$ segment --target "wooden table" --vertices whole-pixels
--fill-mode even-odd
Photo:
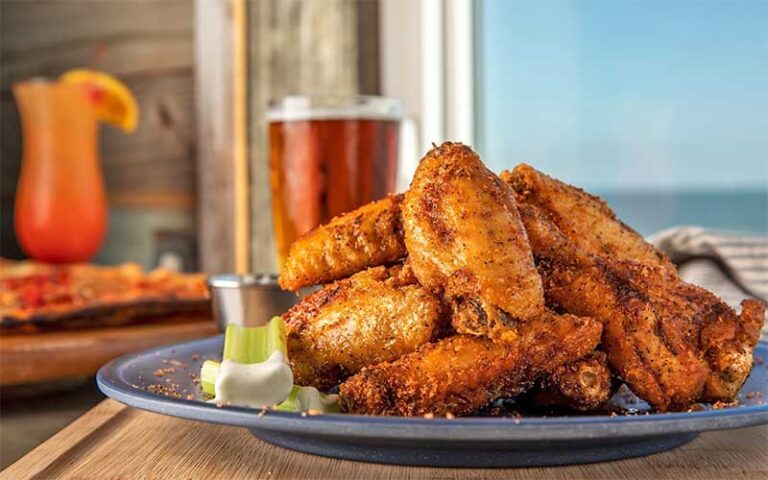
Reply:
[[[94,375],[101,366],[113,359],[127,353],[144,350],[155,346],[207,337],[217,333],[216,323],[210,318],[178,318],[174,321],[143,324],[28,333],[0,332],[0,386],[18,385]]]
[[[696,440],[673,451],[635,459],[568,467],[509,469],[447,469],[378,465],[324,458],[294,452],[267,444],[255,438],[245,429],[192,422],[158,415],[126,407],[112,400],[106,400],[1,473],[0,479],[51,478],[120,479],[338,479],[351,478],[364,480],[401,478],[416,479],[502,478],[507,479],[651,479],[756,480],[768,478],[768,426],[703,434]]]

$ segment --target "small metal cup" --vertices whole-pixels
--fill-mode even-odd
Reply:
[[[273,316],[280,315],[297,303],[300,297],[294,293],[282,290],[279,286],[276,275],[264,274],[249,274],[245,275],[227,274],[210,276],[207,283],[211,294],[213,312],[220,330],[224,331],[227,325],[233,324],[251,327],[266,325]]]

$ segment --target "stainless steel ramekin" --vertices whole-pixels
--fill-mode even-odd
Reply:
[[[279,286],[276,275],[264,274],[249,274],[243,275],[227,274],[209,276],[208,283],[211,295],[213,312],[221,332],[230,324],[246,326],[258,326],[265,325],[273,316],[280,315],[297,303],[300,297],[294,293],[282,290]]]

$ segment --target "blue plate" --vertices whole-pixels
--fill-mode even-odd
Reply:
[[[217,337],[164,347],[124,356],[107,364],[98,372],[97,383],[106,395],[128,405],[157,413],[207,422],[245,427],[264,441],[294,450],[331,457],[371,462],[413,465],[479,467],[540,466],[585,463],[641,456],[674,448],[693,440],[699,432],[750,426],[768,423],[768,381],[768,365],[755,365],[741,393],[739,406],[715,410],[710,408],[686,413],[645,413],[643,403],[629,405],[638,411],[636,415],[570,416],[479,417],[448,419],[377,417],[343,414],[330,414],[313,416],[236,407],[219,407],[203,401],[193,378],[205,358],[220,359],[223,337]],[[760,342],[754,356],[768,359],[768,344]],[[634,401],[618,394],[613,400],[619,403]],[[177,397],[157,392],[171,388]]]

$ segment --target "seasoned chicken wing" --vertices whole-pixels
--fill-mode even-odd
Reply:
[[[403,220],[408,259],[419,282],[431,291],[443,295],[452,304],[454,325],[458,332],[500,338],[513,333],[515,321],[535,319],[545,311],[542,284],[535,267],[525,231],[519,217],[512,190],[494,174],[485,168],[479,157],[469,147],[456,143],[446,143],[430,151],[421,161],[403,203]]]
[[[280,284],[283,289],[296,291],[303,287],[325,283],[344,278],[367,268],[391,263],[406,255],[403,237],[400,207],[403,195],[392,195],[381,200],[367,204],[353,211],[335,218],[327,224],[320,226],[297,239],[291,246],[289,254],[281,271]]]
[[[751,371],[753,359],[753,350],[759,338],[765,315],[765,305],[756,299],[743,300],[741,316],[712,293],[702,288],[685,282],[674,273],[655,267],[626,261],[615,264],[615,271],[634,289],[647,297],[666,328],[662,330],[662,335],[671,335],[668,331],[678,318],[689,319],[692,329],[684,333],[690,336],[710,370],[699,400],[712,402],[733,400]]]
[[[708,372],[707,366],[684,333],[693,327],[684,319],[675,316],[668,328],[670,336],[662,335],[663,324],[647,299],[634,290],[613,271],[608,264],[574,246],[544,214],[535,207],[521,203],[520,208],[545,286],[548,300],[569,311],[591,316],[604,322],[602,346],[618,375],[639,395],[657,408],[663,410],[673,405],[687,405],[694,401],[700,393]]]
[[[497,398],[513,396],[527,390],[541,374],[552,371],[560,365],[578,360],[593,351],[599,341],[601,329],[599,322],[570,315],[546,315],[538,319],[520,325],[520,335],[507,342],[495,342],[486,338],[469,335],[454,336],[420,347],[416,352],[405,355],[394,361],[367,367],[341,385],[340,391],[342,406],[346,411],[365,414],[414,416],[428,414],[443,415],[447,414],[464,415],[474,412]]]
[[[589,411],[597,409],[606,403],[611,395],[611,374],[607,362],[606,355],[599,351],[583,359],[557,367],[550,373],[542,378],[540,388],[534,395],[533,400],[535,405],[565,407],[580,411]]]
[[[751,370],[752,354],[763,320],[764,305],[756,300],[745,301],[741,317],[710,292],[680,280],[673,264],[638,234],[624,225],[601,199],[547,176],[526,165],[520,165],[511,172],[502,172],[502,178],[512,185],[519,203],[535,207],[545,219],[540,226],[547,222],[550,235],[538,235],[539,242],[532,239],[534,252],[538,257],[543,251],[558,252],[559,260],[548,263],[550,274],[544,274],[548,285],[572,284],[573,288],[560,288],[547,294],[561,299],[558,303],[579,304],[586,290],[575,281],[573,271],[580,269],[582,274],[591,267],[594,278],[602,278],[603,285],[619,292],[625,297],[624,308],[636,305],[623,320],[606,324],[604,342],[607,348],[613,348],[615,359],[629,360],[617,352],[646,351],[648,365],[655,363],[659,373],[668,365],[650,352],[654,350],[652,339],[660,339],[670,346],[672,355],[682,358],[693,350],[708,369],[700,401],[733,400]],[[628,326],[636,336],[646,336],[642,348],[627,339]],[[596,315],[596,308],[568,308],[575,313]],[[700,373],[689,377],[688,389],[692,392],[701,377]],[[601,300],[597,294],[591,301],[595,307]],[[703,370],[691,362],[689,367],[699,372]],[[634,373],[641,371],[644,367],[638,364],[633,369]],[[645,325],[645,332],[637,331],[640,325]],[[627,319],[631,316],[645,321]],[[570,269],[570,275],[561,273]],[[629,292],[621,286],[630,286]]]
[[[671,270],[662,266],[628,261],[617,261],[591,254],[579,248],[559,230],[546,212],[528,203],[522,195],[519,199],[520,210],[542,276],[548,301],[574,314],[591,316],[604,322],[602,346],[617,374],[639,395],[660,410],[686,406],[699,399],[732,399],[747,376],[762,319],[762,305],[748,300],[741,318],[709,292],[685,283]]]
[[[288,335],[288,355],[293,367],[296,384],[326,389],[339,383],[365,366],[395,359],[439,337],[444,331],[446,324],[443,305],[439,299],[418,285],[407,267],[399,265],[389,268],[377,267],[358,273],[347,279],[328,285],[308,296],[284,314]]]
[[[619,220],[615,214],[602,199],[544,174],[525,164],[520,164],[511,172],[505,171],[501,173],[500,177],[514,188],[518,200],[537,207],[548,213],[548,217],[569,240],[578,248],[588,253],[617,260],[630,260],[659,266],[670,271],[676,271],[674,265],[636,232]]]

